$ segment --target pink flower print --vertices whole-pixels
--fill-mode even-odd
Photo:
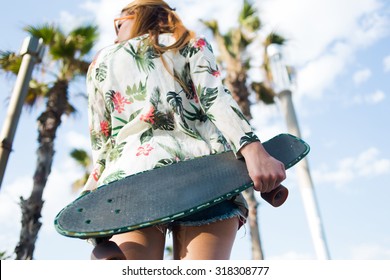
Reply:
[[[100,176],[99,172],[97,168],[95,168],[91,174],[91,175],[96,182],[99,180]]]
[[[110,133],[110,130],[108,121],[104,120],[100,122],[100,126],[101,132],[105,135],[103,136],[108,137]]]
[[[211,74],[215,77],[219,77],[221,75],[220,71],[216,70],[213,70]]]
[[[149,156],[150,153],[154,148],[149,145],[151,144],[147,144],[143,146],[141,146],[137,149],[137,153],[136,156],[144,155],[145,156]]]
[[[151,107],[149,111],[147,113],[140,116],[140,120],[145,122],[153,124],[155,123],[154,116],[154,107]]]
[[[131,102],[129,101],[120,94],[120,92],[115,92],[113,95],[112,99],[113,101],[115,110],[119,111],[118,112],[118,113],[122,113],[124,110],[125,103],[126,104],[131,104]]]
[[[200,39],[196,41],[195,46],[197,48],[201,50],[203,50],[203,49],[206,45],[206,41],[204,39],[200,38]]]

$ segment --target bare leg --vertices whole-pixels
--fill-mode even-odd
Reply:
[[[97,245],[92,253],[92,259],[99,259],[103,260],[116,259],[141,260],[156,260],[163,259],[165,243],[165,230],[161,230],[155,227],[150,227],[137,230],[131,232],[115,235],[108,241]],[[122,255],[122,258],[117,257]]]
[[[191,260],[226,260],[230,258],[231,251],[239,225],[239,219],[235,217],[230,219],[212,223],[212,224],[200,226],[179,226],[174,228],[173,232],[174,259]]]
[[[164,255],[165,241],[165,228],[163,231],[156,227],[150,227],[138,230],[113,236],[111,239],[113,241],[117,244],[124,254],[128,260],[162,260]]]

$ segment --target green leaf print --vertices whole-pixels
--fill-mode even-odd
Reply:
[[[153,107],[157,108],[159,104],[163,103],[161,101],[161,96],[160,89],[157,87],[156,86],[151,94],[150,101],[150,102],[153,106]]]
[[[111,150],[110,154],[109,155],[109,160],[112,161],[116,160],[120,157],[121,157],[124,147],[126,144],[126,142],[124,142],[119,145],[115,146],[115,148]]]
[[[145,80],[145,84],[142,84],[141,80],[138,85],[136,84],[135,84],[132,86],[127,86],[126,93],[130,98],[130,102],[134,102],[134,100],[140,101],[144,101],[146,98],[146,84],[147,82]]]
[[[198,120],[201,122],[206,122],[208,119],[207,115],[205,114],[201,108],[199,108],[193,104],[191,103],[189,103],[194,110],[194,112],[191,112],[185,109],[184,108],[185,113],[184,114],[185,118],[191,121],[195,121]]]
[[[142,134],[140,138],[141,144],[142,145],[147,142],[151,140],[153,137],[153,130],[152,128],[148,130]]]
[[[170,165],[177,162],[182,161],[187,159],[187,156],[181,151],[183,150],[180,144],[175,138],[171,136],[172,140],[172,141],[169,142],[175,143],[175,147],[170,147],[159,142],[159,146],[163,148],[164,150],[170,154],[171,158],[163,159],[158,161],[154,168],[162,167],[165,166]]]
[[[91,145],[93,150],[99,150],[102,146],[103,142],[101,138],[101,134],[95,130],[91,130]]]
[[[107,108],[111,113],[113,112],[115,107],[114,104],[113,100],[115,92],[114,90],[110,90],[105,93],[105,99]]]
[[[208,66],[200,65],[196,66],[200,69],[197,71],[193,73],[202,73],[206,72],[216,77],[220,76],[220,73],[218,69],[218,68],[217,64],[215,69],[213,69],[213,68],[209,60],[208,62],[207,60]]]
[[[142,110],[143,109],[140,109],[136,111],[132,114],[131,114],[129,118],[129,122],[130,122],[136,118],[140,113]]]
[[[203,139],[200,134],[196,131],[195,131],[189,127],[184,126],[186,125],[180,124],[180,126],[185,134],[186,134],[191,137],[199,140],[203,140]]]
[[[127,121],[123,119],[118,117],[115,117],[113,118],[125,124],[129,123]]]
[[[171,91],[167,93],[167,101],[173,110],[175,112],[180,115],[181,115],[183,110],[182,99],[180,95],[175,92]]]
[[[187,62],[184,67],[183,70],[180,75],[177,72],[177,78],[181,79],[187,87],[185,88],[184,89],[187,99],[191,100],[197,98],[193,81],[191,77],[191,73],[190,64]]]
[[[254,142],[259,141],[258,137],[252,132],[248,132],[250,133],[246,133],[246,135],[241,138],[240,141],[240,146],[241,146]]]
[[[127,124],[136,118],[142,110],[142,109],[137,110],[137,111],[130,115],[129,120],[127,121],[123,119],[118,117],[114,117],[114,118],[124,124],[123,125],[119,125],[114,127],[113,130],[113,132],[116,132],[113,135],[114,137],[118,135],[119,131]]]
[[[199,51],[199,48],[196,48],[192,46],[189,43],[186,47],[182,48],[179,52],[183,57],[191,57]]]
[[[130,54],[132,54],[131,55],[135,61],[138,69],[143,72],[148,73],[152,70],[155,69],[155,65],[153,61],[153,59],[160,57],[153,51],[153,49],[146,44],[140,44],[136,50],[133,45],[129,43],[127,49],[125,46],[124,50]]]
[[[106,177],[104,181],[103,180],[103,184],[107,184],[111,182],[119,180],[124,178],[126,174],[123,170],[118,170],[120,171],[117,171],[113,173]]]
[[[106,79],[107,75],[107,65],[103,62],[101,62],[98,67],[97,69],[96,67],[96,73],[95,78],[100,82],[104,81]]]
[[[206,113],[214,103],[218,96],[218,89],[217,87],[215,88],[201,88],[199,92],[200,103],[201,103]]]
[[[154,167],[154,168],[158,168],[170,165],[177,162],[176,160],[172,159],[161,159],[163,160],[159,160]]]
[[[175,159],[176,163],[178,161],[185,160],[187,155],[182,152],[183,149],[180,143],[172,136],[169,136],[173,139],[170,142],[175,144],[175,147],[170,147],[161,143],[159,143],[159,146],[163,148],[166,152],[168,152],[173,159]]]
[[[125,125],[121,125],[116,126],[113,128],[113,132],[116,132],[113,135],[114,137],[118,135],[120,129],[121,129],[128,123],[127,121],[123,119],[118,117],[115,117],[113,118],[119,121]]]
[[[184,48],[183,47],[180,51],[180,54],[185,57],[191,57],[200,51],[204,49],[205,46],[210,52],[213,52],[212,47],[209,43],[209,42],[202,38],[197,38],[197,39],[193,41]]]
[[[239,109],[232,106],[231,105],[232,110],[238,115],[240,119],[245,121],[248,125],[250,125],[248,121],[243,114]]]
[[[154,115],[154,123],[152,123],[153,130],[154,129],[158,129],[172,131],[174,130],[175,126],[173,114],[172,112],[164,113],[160,111],[155,110]]]

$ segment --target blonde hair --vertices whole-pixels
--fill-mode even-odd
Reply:
[[[180,84],[184,91],[189,92],[189,87],[170,70],[164,58],[161,54],[169,50],[177,51],[185,47],[189,42],[189,41],[195,37],[195,33],[186,28],[179,17],[175,12],[165,1],[159,0],[135,0],[122,9],[121,14],[135,15],[133,26],[131,31],[130,38],[138,37],[144,34],[149,34],[149,40],[151,45],[156,53],[161,55],[162,62],[165,68],[172,77]],[[159,44],[159,35],[163,33],[171,33],[176,40],[172,45],[164,46]]]
[[[160,54],[168,50],[174,50],[174,51],[182,49],[191,39],[195,37],[194,33],[186,28],[183,24],[181,20],[175,12],[165,1],[159,0],[135,0],[123,8],[121,12],[131,15],[135,15],[133,27],[130,36],[132,38],[140,36],[144,34],[149,34],[150,42],[157,53]],[[176,41],[176,42],[169,46],[161,46],[159,43],[159,35],[163,33],[172,33]]]

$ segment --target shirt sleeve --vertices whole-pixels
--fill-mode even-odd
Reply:
[[[82,192],[91,191],[97,188],[99,179],[105,168],[107,150],[109,150],[111,143],[111,123],[109,111],[107,110],[104,95],[96,85],[96,82],[94,78],[96,75],[96,69],[91,65],[87,74],[88,111],[88,121],[92,153],[93,169]]]
[[[199,38],[192,42],[189,46],[188,56],[190,65],[191,77],[195,87],[202,108],[209,118],[221,132],[231,146],[237,158],[241,157],[240,150],[243,146],[252,142],[259,141],[258,137],[254,133],[252,128],[229,91],[223,85],[217,63],[210,44],[203,38]]]

